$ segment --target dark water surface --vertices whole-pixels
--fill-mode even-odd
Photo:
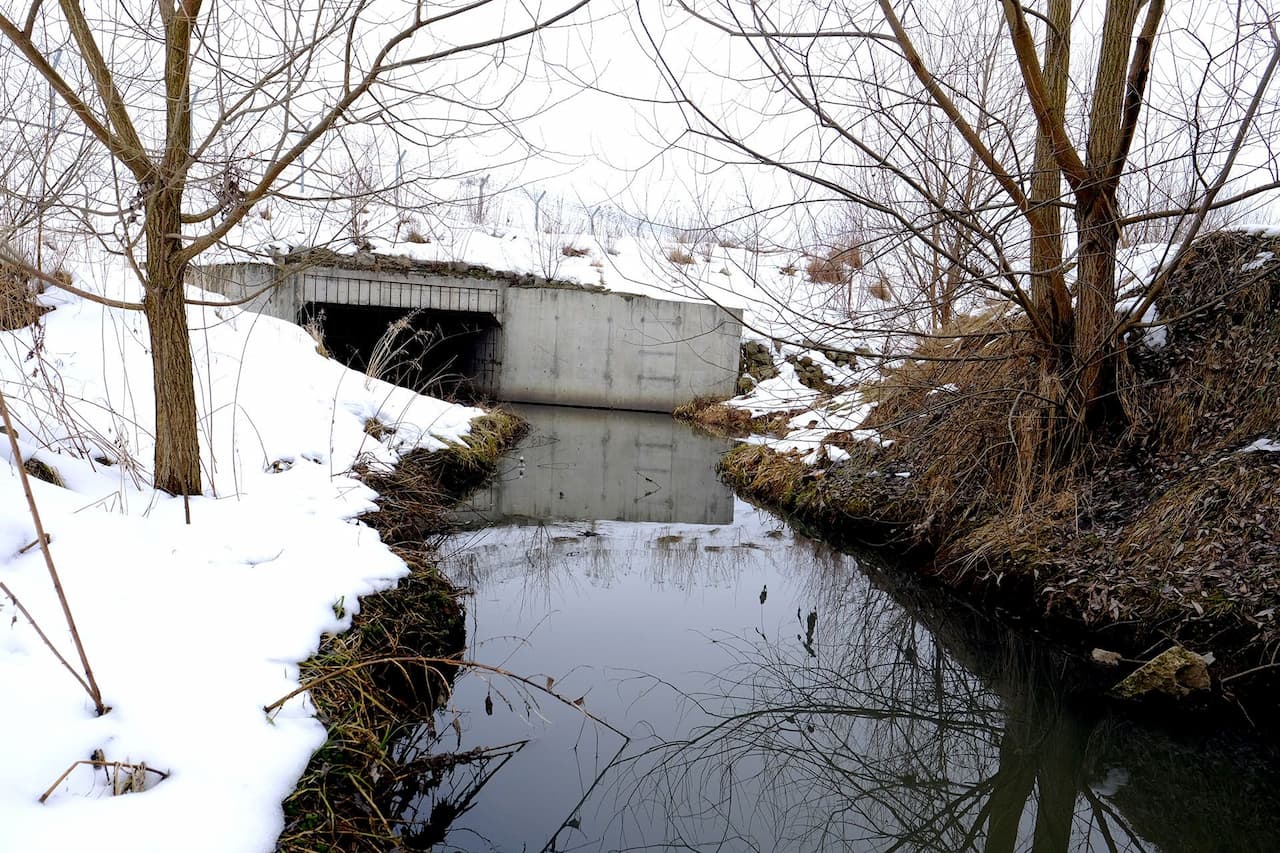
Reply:
[[[464,670],[428,741],[435,752],[474,750],[473,760],[450,771],[407,809],[405,816],[451,823],[438,849],[472,851],[1076,851],[1280,851],[1280,774],[1271,753],[1206,731],[1175,736],[1115,719],[1068,698],[1070,673],[1048,653],[938,594],[794,532],[776,517],[734,499],[712,470],[725,446],[661,416],[531,407],[519,409],[535,428],[493,485],[474,499],[467,531],[451,539],[446,569],[455,581],[469,588],[469,659],[528,678],[518,681],[491,670]]]

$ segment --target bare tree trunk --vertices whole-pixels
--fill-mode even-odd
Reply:
[[[1074,345],[1076,368],[1075,387],[1079,402],[1078,418],[1088,419],[1096,413],[1110,390],[1114,369],[1115,342],[1110,334],[1115,322],[1116,289],[1115,284],[1116,253],[1120,234],[1114,211],[1114,187],[1111,195],[1101,197],[1090,207],[1079,214],[1078,230],[1080,246],[1077,273],[1077,316]]]
[[[1131,92],[1137,81],[1129,80],[1130,40],[1142,0],[1110,0],[1104,21],[1090,117],[1086,165],[1090,185],[1078,187],[1076,212],[1079,247],[1076,293],[1077,312],[1074,343],[1076,370],[1074,386],[1078,402],[1076,418],[1082,425],[1094,416],[1110,390],[1113,376],[1115,345],[1111,332],[1115,324],[1116,290],[1115,277],[1116,255],[1120,235],[1117,190],[1129,143],[1130,123],[1126,121],[1127,96],[1140,99],[1141,91]],[[1152,9],[1158,17],[1159,3]],[[1145,70],[1138,79],[1145,83]]]
[[[144,305],[149,329],[154,377],[155,417],[155,487],[176,495],[200,494],[202,490],[196,404],[194,391],[192,359],[184,289],[185,262],[181,257],[179,194],[170,189],[154,192],[148,200],[146,222],[147,255],[145,264],[146,280]]]
[[[1061,217],[1058,206],[1062,191],[1061,172],[1051,136],[1042,124],[1037,132],[1028,218],[1031,228],[1030,254],[1033,303],[1037,312],[1045,318],[1054,344],[1065,349],[1070,343],[1072,324],[1072,310],[1063,272],[1063,249]],[[1069,65],[1070,0],[1050,0],[1045,24],[1044,73],[1048,113],[1054,123],[1062,124],[1065,119]],[[1070,361],[1054,352],[1050,359],[1059,365]]]
[[[188,0],[178,5],[169,0],[159,7],[165,27],[166,140],[158,180],[147,196],[145,230],[147,256],[144,308],[148,321],[152,351],[156,419],[155,486],[172,494],[191,495],[202,491],[193,367],[185,302],[185,274],[189,261],[181,239],[183,199],[191,146],[190,57],[192,27],[200,11],[200,0]]]

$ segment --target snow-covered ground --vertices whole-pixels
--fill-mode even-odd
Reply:
[[[318,355],[313,341],[295,326],[230,309],[191,308],[206,494],[191,500],[188,526],[182,501],[150,489],[152,380],[145,323],[140,313],[111,310],[52,290],[40,298],[56,308],[34,329],[0,333],[0,383],[16,421],[20,452],[55,467],[67,487],[31,481],[53,557],[109,714],[98,717],[88,696],[6,595],[0,595],[0,757],[0,849],[18,851],[269,851],[283,825],[281,804],[325,734],[304,694],[269,716],[262,708],[298,686],[299,663],[317,648],[321,633],[348,627],[361,595],[391,586],[407,570],[355,516],[371,507],[372,493],[346,472],[362,453],[388,462],[410,447],[440,448],[464,435],[477,412],[368,379]],[[0,436],[0,579],[74,666],[77,658],[39,548],[7,436]],[[112,773],[78,764],[99,752],[104,759],[152,767],[145,791],[112,797]],[[101,266],[76,276],[118,295],[128,287],[101,279],[123,274]],[[398,428],[379,443],[364,432],[368,417]]]

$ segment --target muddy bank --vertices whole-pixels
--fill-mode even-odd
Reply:
[[[319,653],[302,665],[302,679],[330,736],[314,756],[294,792],[284,803],[286,826],[277,846],[278,851],[371,851],[427,849],[442,835],[452,815],[436,814],[410,827],[398,819],[404,807],[451,767],[477,758],[466,754],[434,754],[403,747],[417,729],[431,725],[433,712],[447,698],[465,645],[465,615],[458,590],[438,570],[435,546],[446,533],[446,511],[491,475],[502,452],[525,434],[526,423],[511,415],[496,411],[475,421],[465,444],[433,453],[411,452],[393,470],[366,469],[359,471],[364,481],[379,492],[378,510],[362,517],[407,564],[412,572],[393,589],[363,598],[349,632],[324,637]]]
[[[1054,416],[1035,386],[1035,350],[1016,317],[967,318],[952,338],[934,338],[865,393],[878,404],[865,424],[887,440],[881,446],[836,435],[829,442],[851,454],[848,461],[811,466],[756,445],[740,446],[724,458],[723,474],[739,491],[831,534],[905,555],[907,564],[986,605],[1025,617],[1088,661],[1094,648],[1109,651],[1096,666],[1100,683],[1113,683],[1174,644],[1211,657],[1207,684],[1172,681],[1156,700],[1159,708],[1233,708],[1258,725],[1273,726],[1280,687],[1280,303],[1280,240],[1263,235],[1221,232],[1203,237],[1172,274],[1158,301],[1160,334],[1137,330],[1116,365],[1116,390],[1100,424],[1071,464],[1028,466],[1027,438]]]

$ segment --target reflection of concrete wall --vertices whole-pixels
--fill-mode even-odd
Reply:
[[[492,523],[503,519],[572,520],[611,520],[721,524],[733,521],[733,494],[715,474],[715,465],[726,444],[697,434],[664,415],[630,412],[615,412],[543,406],[519,406],[516,411],[531,422],[533,430],[518,452],[525,460],[523,477],[507,463],[505,473],[475,496],[470,505]]]
[[[737,376],[741,328],[739,319],[712,305],[567,289],[510,287],[506,299],[503,365],[499,385],[499,398],[513,401],[670,412],[679,404],[700,395],[732,396]]]
[[[265,264],[222,264],[192,270],[189,283],[238,299],[265,288],[246,308],[297,323],[302,306],[312,303],[491,314],[502,328],[497,348],[495,397],[508,401],[667,412],[698,395],[730,396],[735,392],[741,329],[740,316],[709,304],[671,301],[564,286],[513,286],[509,280],[410,272],[358,270],[312,267],[286,274],[280,268]]]

